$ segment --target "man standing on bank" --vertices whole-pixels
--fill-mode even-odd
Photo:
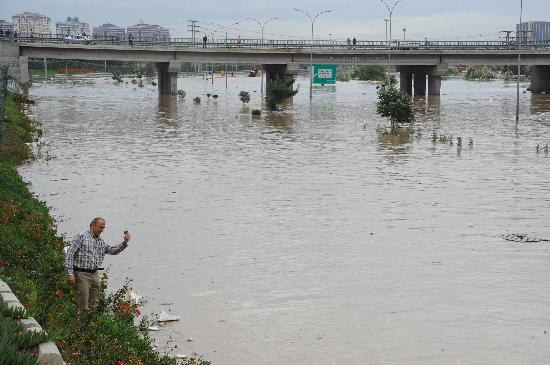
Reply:
[[[76,286],[77,298],[77,305],[80,310],[94,309],[98,306],[99,290],[99,276],[98,269],[101,265],[104,258],[105,254],[116,255],[123,251],[126,248],[131,237],[127,231],[124,231],[123,242],[115,246],[108,246],[100,236],[105,228],[105,219],[98,217],[93,219],[90,225],[90,230],[81,233],[75,236],[71,243],[65,259],[65,265],[68,275],[68,283]]]

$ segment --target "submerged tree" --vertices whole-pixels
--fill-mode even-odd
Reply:
[[[394,134],[398,132],[400,123],[412,123],[415,119],[414,112],[412,106],[412,99],[410,95],[403,91],[397,89],[394,83],[382,85],[378,92],[377,113],[383,117],[389,117],[391,124],[391,133]]]
[[[248,103],[250,100],[250,94],[248,92],[244,91],[240,91],[239,96],[240,99],[243,104]]]
[[[266,86],[266,102],[268,106],[271,110],[276,110],[281,103],[285,100],[297,94],[298,90],[293,90],[293,85],[295,81],[293,77],[288,75],[281,79],[268,80]]]

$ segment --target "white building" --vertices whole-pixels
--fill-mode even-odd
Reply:
[[[0,19],[0,29],[4,35],[5,34],[9,31],[9,33],[13,34],[14,28],[13,23],[10,23],[4,20],[5,19]]]
[[[523,42],[533,42],[550,41],[550,22],[538,21],[528,21],[520,24],[516,24],[516,39],[520,34]]]
[[[97,27],[93,27],[93,38],[96,39],[111,40],[109,39],[122,40],[126,40],[126,33],[125,29],[110,23],[108,23]]]
[[[127,27],[127,37],[131,34],[133,35],[133,41],[149,42],[169,41],[170,37],[169,30],[165,28],[158,25],[152,25],[144,23],[140,21],[137,25]]]
[[[61,35],[80,35],[84,33],[88,35],[90,34],[90,29],[89,24],[84,22],[80,22],[78,17],[66,17],[66,21],[62,21],[56,22],[56,34]]]
[[[12,20],[15,32],[20,36],[25,37],[45,35],[50,35],[51,33],[50,18],[44,15],[37,13],[27,12],[26,12],[12,16]]]

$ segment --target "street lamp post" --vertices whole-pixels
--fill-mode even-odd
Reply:
[[[388,38],[388,23],[389,19],[384,19],[385,23],[385,40],[387,44]]]
[[[403,32],[403,40],[406,41],[406,32],[407,28],[405,27],[404,26],[402,30]]]
[[[388,76],[388,85],[390,80],[391,56],[391,51],[392,29],[392,15],[395,8],[402,0],[397,0],[394,4],[390,6],[386,1],[387,0],[379,0],[387,7],[389,15],[389,33],[388,54],[388,72],[387,70]]]
[[[311,32],[310,65],[310,99],[312,98],[312,94],[313,72],[313,62],[312,64],[313,56],[313,40],[314,36],[313,27],[316,20],[321,14],[332,12],[334,10],[325,10],[320,12],[313,17],[308,13],[305,11],[300,9],[294,8],[293,10],[297,12],[300,12],[306,15],[311,21]]]
[[[522,16],[523,0],[520,0],[520,11],[519,26],[517,34],[518,38],[518,54],[517,77],[517,87],[516,110],[516,122],[520,121],[519,120],[519,108],[520,86],[521,64],[521,43],[522,35],[521,31],[522,23]]]
[[[263,46],[264,40],[264,29],[267,24],[271,21],[278,19],[278,17],[273,17],[263,22],[263,23],[258,20],[254,18],[246,18],[246,19],[257,22],[259,25],[261,29],[261,47]],[[263,92],[264,74],[263,65],[262,64],[261,77],[261,93],[263,96]]]
[[[228,42],[227,44],[228,38],[227,33],[227,29],[235,25],[241,24],[239,23],[241,22],[236,22],[229,25],[225,26],[215,23],[212,24],[216,24],[219,28],[221,30],[225,31],[225,43],[226,49],[228,46]],[[227,62],[226,61],[225,68],[225,73],[226,89],[227,91],[228,85],[227,64]]]

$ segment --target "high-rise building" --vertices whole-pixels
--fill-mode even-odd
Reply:
[[[125,29],[120,27],[113,24],[108,23],[97,27],[93,27],[93,32],[92,37],[98,39],[104,39],[108,40],[111,39],[118,40],[122,40],[126,39],[126,33]]]
[[[127,27],[127,35],[133,34],[133,40],[136,41],[152,42],[165,41],[169,41],[170,37],[169,30],[165,28],[158,25],[152,25],[144,23],[140,21],[137,25]]]
[[[51,34],[50,18],[44,15],[37,13],[27,12],[26,12],[12,16],[12,20],[15,32],[19,35],[25,37],[29,37],[32,35],[47,35]]]
[[[5,19],[0,19],[0,29],[4,35],[8,31],[12,34],[13,34],[14,28],[13,23],[10,23],[4,20]]]
[[[527,22],[523,22],[520,24],[516,24],[516,38],[521,37],[522,42],[531,42],[550,41],[550,22],[538,21],[529,21]]]
[[[89,24],[84,22],[80,22],[78,17],[67,17],[65,21],[60,21],[56,22],[56,34],[61,35],[79,35],[84,34],[90,35],[90,29]]]

